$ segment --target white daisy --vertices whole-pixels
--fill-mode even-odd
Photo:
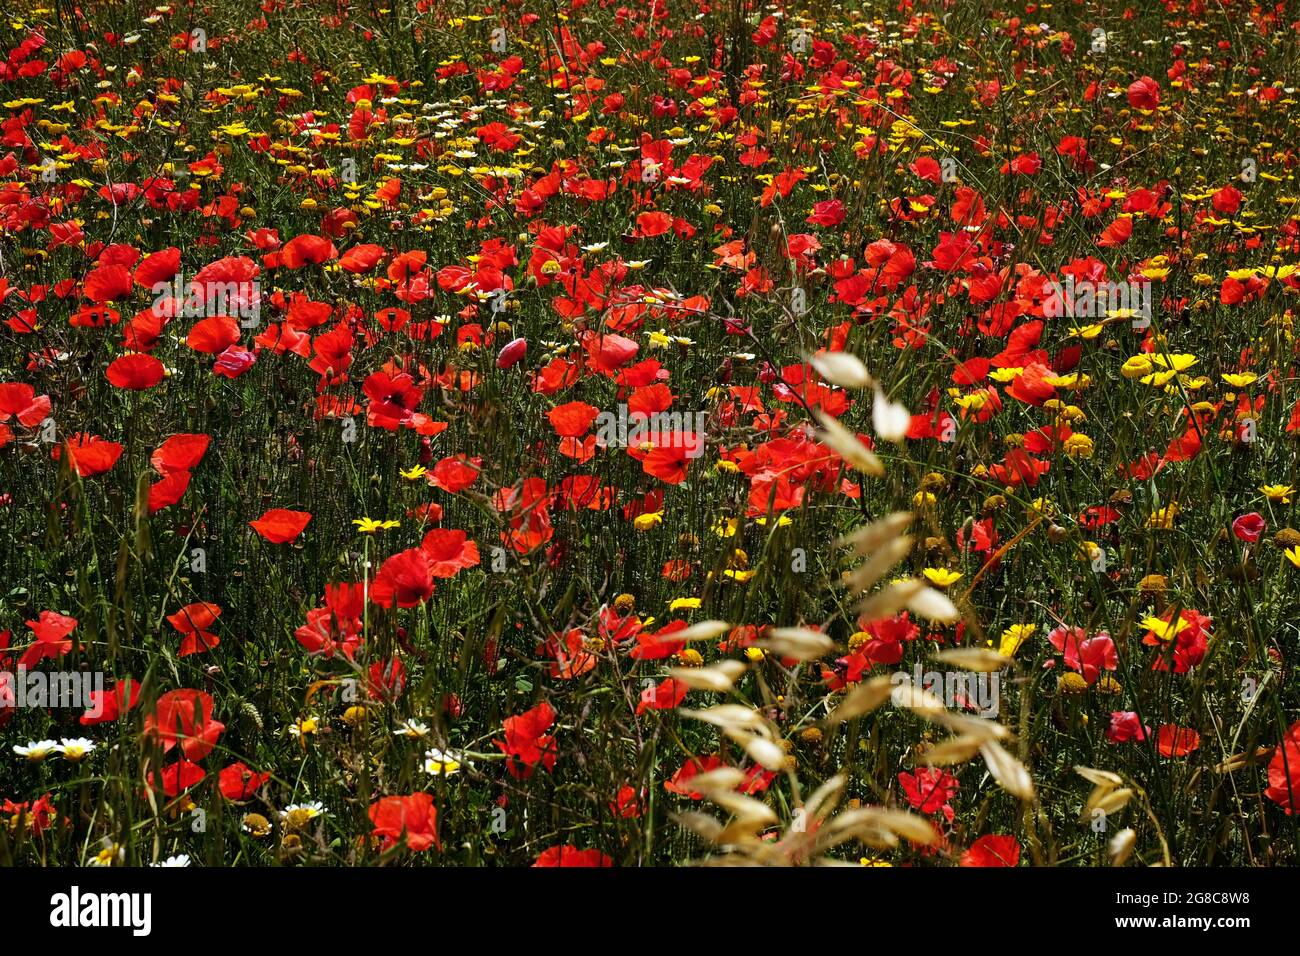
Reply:
[[[280,812],[281,822],[288,830],[300,830],[305,828],[314,820],[328,812],[325,807],[319,800],[308,803],[289,805]]]
[[[461,764],[461,758],[456,754],[449,752],[444,752],[436,747],[426,752],[424,766],[425,772],[435,776],[442,775],[449,776],[459,771]]]
[[[57,752],[59,744],[52,740],[43,740],[39,741],[30,741],[26,746],[16,745],[12,748],[15,754],[26,759],[31,762],[40,762],[44,760],[52,753]]]
[[[401,724],[393,733],[397,736],[403,736],[413,738],[425,738],[430,732],[430,727],[426,724],[420,721],[412,719],[408,719]]]
[[[96,744],[91,740],[84,738],[62,738],[59,744],[55,749],[65,760],[76,763],[82,760],[96,749]]]

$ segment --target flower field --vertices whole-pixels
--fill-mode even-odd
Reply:
[[[1245,0],[950,0],[647,0],[227,0],[211,4],[19,0],[0,27],[0,865],[31,866],[652,866],[718,864],[915,866],[1276,866],[1300,863],[1300,698],[1292,668],[1300,648],[1300,403],[1295,322],[1300,296],[1300,8]]]

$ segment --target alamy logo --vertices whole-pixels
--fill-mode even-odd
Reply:
[[[1150,282],[1095,282],[1088,280],[1076,280],[1073,275],[1067,275],[1064,285],[1055,281],[1048,282],[1044,287],[1043,313],[1046,318],[1063,318],[1098,319],[1117,316],[1131,318],[1135,329],[1144,329],[1150,326],[1152,314],[1152,291]]]
[[[903,687],[910,684],[942,699],[946,707],[972,709],[981,717],[994,718],[998,715],[1000,704],[1000,678],[999,673],[955,671],[926,671],[919,663],[914,666],[913,672],[899,671],[891,675],[891,683],[894,687],[893,696],[895,704],[905,704]]]
[[[627,404],[619,403],[617,412],[600,412],[595,419],[597,444],[606,447],[626,447],[633,448],[650,445],[656,448],[683,448],[687,458],[697,458],[704,452],[706,412],[629,412]]]
[[[51,897],[50,925],[55,928],[110,927],[131,927],[134,936],[141,937],[151,935],[151,893],[82,893],[75,884],[68,893],[58,893]]]
[[[103,713],[104,691],[104,672],[58,671],[54,672],[30,671],[20,665],[16,672],[0,671],[0,708],[83,709],[92,717],[98,717]]]
[[[153,307],[155,312],[179,318],[205,318],[218,316],[239,317],[243,328],[251,328],[259,324],[261,301],[259,284],[256,280],[187,282],[179,272],[170,282],[155,283],[150,290],[154,296]],[[168,300],[174,300],[177,305],[169,307]]]

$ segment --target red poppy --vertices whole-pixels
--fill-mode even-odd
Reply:
[[[267,541],[277,544],[287,543],[296,539],[312,519],[310,512],[276,508],[268,510],[258,519],[249,522],[250,526]]]
[[[1014,836],[989,834],[978,838],[961,856],[960,867],[1014,867],[1018,865],[1021,849],[1019,842]]]
[[[619,368],[627,364],[637,354],[639,347],[635,341],[619,335],[608,333],[604,334],[588,333],[584,338],[583,345],[588,354],[588,364],[594,370],[603,374],[611,374]]]
[[[128,677],[118,680],[111,689],[90,691],[90,707],[80,718],[80,723],[87,726],[114,721],[137,705],[140,692],[140,683]]]
[[[1264,791],[1265,796],[1282,806],[1284,813],[1289,816],[1295,814],[1300,803],[1300,721],[1290,727],[1284,739],[1274,752],[1268,768],[1269,787]]]
[[[427,553],[430,560],[430,571],[435,578],[449,578],[455,575],[459,570],[480,564],[480,554],[476,543],[467,539],[466,531],[452,529],[432,529],[424,536],[420,547]]]
[[[1160,100],[1160,88],[1158,84],[1153,78],[1145,75],[1130,84],[1127,90],[1127,96],[1130,106],[1135,109],[1153,110],[1158,107]]]
[[[32,631],[37,640],[24,652],[19,661],[21,667],[30,668],[40,661],[47,658],[58,658],[72,650],[73,642],[67,637],[78,625],[77,619],[48,610],[40,612],[38,620],[26,622],[26,626]]]
[[[1115,646],[1109,634],[1103,631],[1089,638],[1085,629],[1078,627],[1067,627],[1062,624],[1048,634],[1049,643],[1063,654],[1065,663],[1069,668],[1082,674],[1087,684],[1091,686],[1097,682],[1102,670],[1114,671],[1118,664]]]
[[[130,295],[133,290],[133,277],[131,272],[125,265],[109,263],[96,268],[86,275],[83,286],[83,292],[86,298],[92,302],[100,304],[124,298]]]
[[[642,691],[636,710],[637,715],[643,714],[647,709],[660,710],[674,709],[684,700],[688,688],[684,683],[673,678],[668,678],[658,685],[649,687]]]
[[[1193,752],[1199,748],[1200,736],[1195,730],[1174,725],[1163,725],[1157,729],[1156,738],[1158,752],[1163,757],[1183,757]]]
[[[220,642],[219,638],[210,632],[221,613],[221,608],[214,604],[203,602],[188,605],[166,618],[168,622],[180,633],[184,636],[178,656],[186,656],[216,647]]]
[[[570,845],[550,847],[540,854],[532,867],[563,867],[608,868],[614,865],[612,859],[597,849],[580,850]]]
[[[898,780],[912,808],[927,814],[942,813],[950,822],[954,816],[954,810],[950,803],[951,798],[958,792],[959,785],[955,776],[944,770],[936,768],[922,768],[913,773],[902,772],[898,774]]]
[[[550,409],[547,413],[547,417],[558,437],[577,437],[586,433],[599,413],[599,408],[580,401],[573,401]]]
[[[241,802],[251,799],[259,788],[272,776],[267,773],[256,773],[240,761],[223,768],[218,777],[220,791],[225,798],[233,802]]]
[[[80,477],[92,477],[106,472],[112,468],[123,452],[123,448],[120,444],[82,433],[54,449],[52,454],[55,459],[59,458],[61,450],[66,448],[70,461]]]
[[[415,852],[423,852],[434,846],[441,851],[441,846],[436,829],[437,814],[432,795],[421,791],[407,796],[390,796],[381,798],[369,806],[368,814],[373,826],[373,836],[381,838],[385,851],[404,838],[408,848]]]
[[[145,390],[157,385],[165,376],[165,368],[162,362],[149,354],[134,353],[121,356],[113,361],[108,367],[106,374],[109,381],[114,387],[130,390]]]
[[[135,268],[133,278],[135,283],[142,288],[151,289],[161,284],[168,283],[174,278],[180,268],[181,254],[179,249],[174,246],[152,253],[142,259]]]
[[[219,354],[239,340],[241,332],[236,321],[228,316],[213,316],[199,321],[193,326],[186,340],[188,346],[198,352],[208,354]]]
[[[50,415],[52,405],[50,398],[46,395],[36,396],[34,387],[23,383],[0,383],[0,423],[16,416],[18,423],[26,427],[36,427]]]
[[[497,356],[495,365],[500,369],[509,369],[523,359],[527,350],[527,341],[523,338],[515,338],[502,347]]]
[[[1106,733],[1107,740],[1116,744],[1145,740],[1150,733],[1149,729],[1142,724],[1137,713],[1130,711],[1116,711],[1111,714],[1110,723]]]
[[[157,778],[160,782],[165,795],[171,798],[177,797],[186,790],[196,785],[206,777],[206,773],[198,764],[185,759],[181,759],[176,762],[165,767]]]
[[[462,491],[474,484],[480,474],[482,459],[461,454],[441,459],[426,476],[428,483],[450,493]]]
[[[372,602],[383,607],[411,608],[416,606],[432,597],[435,587],[431,558],[422,548],[412,548],[399,553],[384,561],[378,573],[370,583],[369,595]]]
[[[144,735],[158,741],[166,754],[179,745],[186,761],[200,761],[210,753],[225,728],[224,724],[213,718],[214,703],[211,696],[199,690],[186,688],[169,692],[159,697],[153,712],[145,716],[143,731]]]
[[[507,766],[512,775],[520,776],[515,761],[520,761],[524,766],[523,776],[529,776],[539,763],[549,771],[554,767],[557,753],[554,737],[545,733],[553,726],[556,714],[548,702],[544,701],[523,714],[506,718],[503,723],[506,741],[495,741],[496,745],[508,756]]]
[[[186,434],[170,435],[151,456],[151,464],[160,473],[165,475],[177,472],[190,472],[200,463],[212,439],[207,434]]]
[[[344,270],[353,274],[364,274],[373,270],[378,263],[386,254],[385,249],[381,246],[373,244],[363,244],[351,248],[340,257],[339,266]]]
[[[1235,536],[1248,543],[1253,543],[1257,542],[1268,526],[1265,520],[1259,513],[1251,512],[1235,519],[1232,524],[1232,529]]]
[[[337,257],[337,250],[331,241],[319,235],[303,234],[289,240],[279,251],[279,264],[290,269],[297,269],[309,263],[320,264]]]
[[[700,757],[693,757],[687,760],[664,784],[665,790],[693,800],[703,800],[703,793],[692,789],[689,784],[695,776],[714,770],[724,765],[720,755],[713,754]]]
[[[629,655],[633,660],[658,660],[670,657],[686,647],[686,641],[675,641],[670,638],[672,634],[685,630],[688,625],[684,620],[670,622],[658,631],[639,631],[636,636],[637,644],[630,650]]]

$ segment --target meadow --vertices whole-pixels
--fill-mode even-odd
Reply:
[[[20,0],[0,25],[0,864],[17,866],[659,866],[705,864],[924,866],[1278,866],[1299,863],[1300,694],[1291,686],[1300,633],[1295,309],[1300,291],[1297,73],[1300,9],[1248,0],[771,2],[752,0],[224,0],[220,3]]]

